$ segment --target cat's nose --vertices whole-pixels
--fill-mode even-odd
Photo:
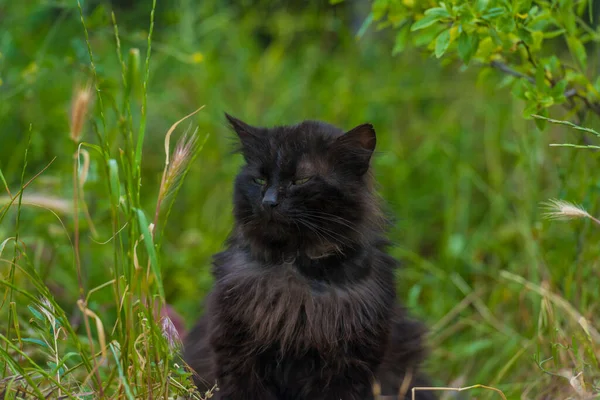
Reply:
[[[278,194],[276,188],[270,187],[272,188],[268,188],[263,197],[262,202],[263,207],[268,208],[273,208],[277,206],[278,204]]]

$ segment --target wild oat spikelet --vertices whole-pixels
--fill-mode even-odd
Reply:
[[[580,218],[587,218],[598,221],[593,217],[584,209],[580,206],[563,200],[551,199],[543,204],[546,206],[547,211],[544,215],[546,218],[551,219],[564,220]]]
[[[164,181],[160,189],[160,198],[163,199],[167,197],[177,186],[178,182],[186,170],[190,162],[194,155],[198,150],[199,144],[197,129],[191,134],[189,134],[189,130],[179,139],[172,154],[170,163],[167,167]]]
[[[79,143],[91,100],[92,98],[92,90],[91,85],[87,84],[85,87],[77,89],[72,101],[71,108],[70,137],[75,143]]]
[[[163,335],[167,341],[168,346],[171,351],[177,351],[182,345],[179,333],[169,316],[166,315],[161,318],[161,329]]]

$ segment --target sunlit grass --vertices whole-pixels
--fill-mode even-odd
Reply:
[[[137,135],[137,146],[133,148],[130,133],[133,127],[131,111],[136,105],[131,102],[126,64],[121,62],[123,80],[121,90],[123,105],[120,109],[106,110],[106,93],[101,90],[83,10],[79,4],[80,17],[85,33],[96,97],[96,113],[100,116],[101,126],[93,125],[98,143],[90,142],[87,123],[92,94],[89,87],[75,90],[70,115],[70,137],[72,153],[62,155],[72,160],[72,219],[65,220],[55,213],[67,237],[72,253],[72,273],[77,276],[76,309],[67,313],[57,302],[34,266],[25,243],[20,236],[20,217],[25,186],[25,177],[30,144],[26,148],[20,190],[13,196],[4,178],[9,203],[1,210],[3,219],[12,203],[17,202],[15,224],[14,251],[7,279],[0,282],[6,287],[5,304],[9,304],[7,332],[0,337],[3,341],[2,364],[5,386],[1,389],[4,396],[15,396],[22,393],[37,397],[143,398],[183,395],[193,398],[201,398],[189,381],[189,374],[177,359],[178,349],[170,316],[161,314],[165,301],[155,228],[166,222],[160,205],[166,198],[177,193],[191,163],[202,149],[196,132],[183,138],[170,156],[169,138],[178,123],[166,134],[165,147],[167,161],[165,165],[166,186],[159,191],[154,220],[150,225],[139,202],[141,183],[141,148],[145,132],[146,106],[146,92],[149,76],[150,48],[155,2],[152,9],[145,74],[142,83],[141,118]],[[86,255],[81,243],[90,241],[81,234],[85,231],[96,237],[109,233],[111,238],[101,242],[114,265],[108,267],[102,285],[91,286],[88,278],[93,266],[84,262]],[[110,217],[99,233],[93,227],[98,221],[97,208],[90,212],[89,202],[102,202]],[[95,188],[93,195],[85,188],[92,164],[103,172],[95,171],[105,185]],[[113,318],[109,318],[96,306],[97,293],[112,293],[113,301],[102,305],[112,311]],[[123,123],[112,126],[107,116],[112,110]],[[121,131],[121,137],[113,137],[124,149],[115,150],[111,130]],[[33,204],[52,210],[48,201],[34,200]],[[27,278],[29,285],[16,284],[17,275]],[[119,39],[117,25],[113,18],[117,43]]]

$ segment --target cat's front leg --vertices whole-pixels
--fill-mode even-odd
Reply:
[[[342,377],[320,388],[317,388],[313,393],[306,397],[306,399],[315,400],[374,400],[374,396],[371,383],[367,379],[359,381],[348,379],[348,377]]]
[[[218,391],[212,393],[216,394],[212,398],[216,400],[279,400],[272,389],[262,385],[256,379],[256,377],[244,376],[222,376],[217,381]]]
[[[216,375],[218,390],[214,398],[218,400],[278,400],[274,388],[269,386],[261,377],[262,374],[258,372],[257,368],[258,364],[254,356],[239,357],[233,356],[234,352],[228,352],[226,356],[222,354],[217,354],[216,363],[217,366]]]

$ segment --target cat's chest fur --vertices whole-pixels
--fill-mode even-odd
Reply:
[[[303,352],[310,349],[323,351],[342,350],[359,342],[379,341],[387,329],[386,324],[389,312],[395,299],[391,266],[386,264],[386,259],[374,254],[359,260],[348,260],[344,262],[322,263],[317,262],[309,268],[317,269],[313,277],[301,269],[296,260],[266,265],[255,262],[242,252],[230,249],[214,265],[219,272],[215,288],[216,297],[223,321],[237,321],[249,337],[243,340],[270,346],[276,344],[285,352]],[[331,269],[330,273],[319,272],[318,268]],[[348,269],[360,271],[348,274]]]

